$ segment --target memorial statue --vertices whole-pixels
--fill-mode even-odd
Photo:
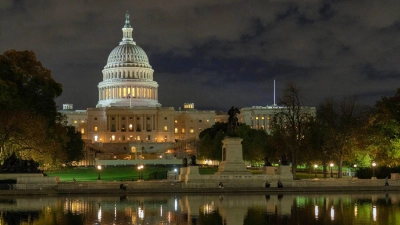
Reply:
[[[193,155],[191,157],[191,164],[192,166],[197,165],[196,162],[196,157],[197,156]]]
[[[264,166],[271,166],[273,165],[269,162],[269,158],[267,157],[265,157]]]
[[[288,162],[285,153],[283,156],[282,154],[281,161],[281,165],[288,165]]]
[[[188,165],[187,160],[187,158],[185,157],[182,162],[182,166],[185,167],[189,166]]]
[[[228,112],[229,117],[228,120],[228,136],[237,136],[237,128],[239,124],[238,121],[237,114],[241,114],[240,113],[239,109],[232,106],[230,110]]]

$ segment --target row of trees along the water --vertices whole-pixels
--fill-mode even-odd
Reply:
[[[51,75],[51,71],[43,67],[32,51],[19,51],[11,50],[3,53],[0,58],[0,164],[4,164],[1,168],[2,172],[30,172],[25,170],[31,170],[21,161],[28,161],[32,160],[37,163],[43,169],[49,169],[72,163],[72,162],[83,158],[83,143],[80,132],[76,132],[74,127],[68,126],[65,117],[57,112],[57,107],[54,100],[62,94],[62,85],[54,80]],[[14,159],[5,161],[7,158]]]
[[[294,83],[287,83],[274,115],[270,120],[270,135],[264,130],[251,129],[247,124],[242,124],[238,129],[238,134],[242,138],[243,158],[253,164],[264,165],[264,160],[267,156],[272,163],[277,163],[282,155],[286,155],[292,166],[293,176],[295,180],[298,166],[304,166],[310,170],[316,165],[322,166],[325,178],[329,172],[329,164],[334,163],[338,178],[342,177],[343,167],[352,167],[357,164],[357,168],[370,168],[373,161],[379,166],[393,168],[400,165],[400,87],[394,96],[381,98],[374,106],[363,105],[358,102],[356,97],[345,97],[341,99],[328,98],[322,101],[315,109],[308,107],[303,97],[299,86]],[[222,154],[222,139],[226,137],[227,123],[216,123],[213,127],[206,129],[200,133],[200,141],[198,147],[198,155],[200,159],[208,159],[221,160]]]

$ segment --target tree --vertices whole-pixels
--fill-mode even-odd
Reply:
[[[66,160],[67,163],[70,164],[75,161],[79,161],[79,160],[83,159],[84,155],[83,151],[84,143],[82,139],[82,136],[80,132],[76,130],[74,126],[66,126],[67,130],[68,140],[64,149],[64,151],[66,154],[67,159]]]
[[[272,122],[273,132],[275,135],[279,135],[285,141],[280,144],[285,145],[286,151],[281,154],[287,154],[290,159],[292,166],[293,179],[296,179],[296,173],[300,158],[299,159],[299,154],[302,149],[304,149],[304,132],[306,128],[307,123],[312,117],[313,112],[312,112],[311,108],[304,106],[300,88],[294,83],[289,82],[286,86],[283,92],[283,96],[278,102],[279,106],[279,111],[275,115]]]
[[[208,128],[202,131],[199,135],[200,141],[197,150],[199,159],[200,158],[205,159],[222,160],[222,140],[225,138],[228,127],[227,123],[220,123],[216,122],[211,128]]]
[[[25,160],[32,159],[42,164],[53,165],[59,165],[66,158],[62,150],[65,147],[68,140],[66,130],[63,123],[58,119],[59,115],[56,107],[55,98],[61,95],[62,91],[61,84],[56,82],[51,76],[51,72],[43,66],[36,58],[35,54],[30,51],[21,51],[9,50],[0,56],[0,86],[1,90],[0,95],[0,160],[4,159],[14,152],[19,157]]]
[[[371,142],[369,147],[373,155],[375,160],[379,161],[380,163],[389,165],[390,166],[395,166],[399,165],[400,153],[400,88],[398,88],[394,96],[388,97],[382,97],[381,100],[376,102],[374,109],[375,109],[371,116],[369,120],[369,124],[370,140]]]
[[[2,92],[0,96],[0,108],[4,110],[19,111],[23,110],[31,112],[36,115],[41,115],[48,119],[49,125],[51,125],[55,123],[57,115],[57,109],[55,99],[60,96],[62,92],[62,88],[61,84],[56,82],[51,76],[51,71],[43,67],[39,60],[38,62],[33,51],[19,51],[11,50],[3,53],[0,57],[0,85]]]
[[[337,159],[338,169],[338,178],[342,177],[343,160],[354,161],[356,150],[361,149],[357,147],[363,143],[364,136],[362,132],[362,129],[368,118],[369,109],[365,106],[358,104],[355,97],[344,97],[341,101],[337,101],[331,98],[329,98],[320,104],[317,110],[317,120],[321,128],[325,135],[323,146],[321,146],[326,154]]]
[[[250,126],[242,124],[239,128],[238,131],[238,135],[243,139],[242,144],[243,155],[243,159],[252,163],[250,164],[253,164],[257,162],[263,162],[265,158],[267,150],[267,133],[263,130],[258,130],[250,128]]]

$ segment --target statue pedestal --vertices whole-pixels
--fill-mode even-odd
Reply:
[[[197,180],[201,179],[201,174],[200,176],[198,166],[188,166],[190,167],[185,167],[187,168],[187,172],[185,176],[185,181],[193,180]]]
[[[249,175],[252,173],[248,171],[247,172],[246,166],[243,160],[242,144],[241,143],[242,139],[237,137],[227,137],[222,141],[223,143],[223,157],[222,161],[219,166],[218,171],[214,174],[219,175]]]
[[[277,170],[276,167],[272,166],[264,166],[262,169],[262,174],[274,175],[277,174]]]
[[[288,165],[280,165],[278,168],[277,174],[278,173],[280,181],[281,180],[293,180],[293,175],[291,171],[291,167]]]
[[[180,169],[180,173],[178,177],[178,180],[181,181],[185,181],[186,176],[187,172],[187,168],[189,167],[181,167]]]

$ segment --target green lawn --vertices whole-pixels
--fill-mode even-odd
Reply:
[[[93,167],[75,167],[75,168],[57,171],[49,172],[45,173],[49,176],[56,176],[60,177],[60,180],[64,182],[73,181],[74,178],[77,181],[94,181],[98,180],[99,172],[100,171]],[[107,181],[122,180],[138,180],[139,176],[139,172],[136,166],[126,166],[122,167],[109,166],[101,168],[100,175],[101,180]],[[145,166],[140,172],[145,180],[149,179],[150,174],[157,172],[165,175],[168,171],[173,171],[176,167],[179,175],[179,167],[167,166],[164,167],[160,166]],[[315,174],[313,173],[297,172],[297,179],[311,179],[315,178]],[[199,174],[213,174],[218,171],[218,168],[211,168],[199,167]],[[251,172],[254,174],[259,174],[262,172],[259,170],[252,170]],[[317,178],[323,178],[323,174],[317,174]]]
[[[77,167],[70,169],[63,170],[45,173],[49,176],[56,176],[60,177],[60,180],[64,182],[67,181],[73,181],[74,178],[77,181],[93,181],[98,180],[99,172],[101,180],[107,181],[122,180],[137,180],[139,177],[139,172],[136,166],[128,166],[122,167],[109,166],[105,167],[102,167],[101,171],[100,171],[93,167]],[[165,173],[169,170],[173,170],[175,167],[165,167],[149,166],[145,166],[140,172],[145,180],[149,179],[149,174],[156,172],[163,172]]]

